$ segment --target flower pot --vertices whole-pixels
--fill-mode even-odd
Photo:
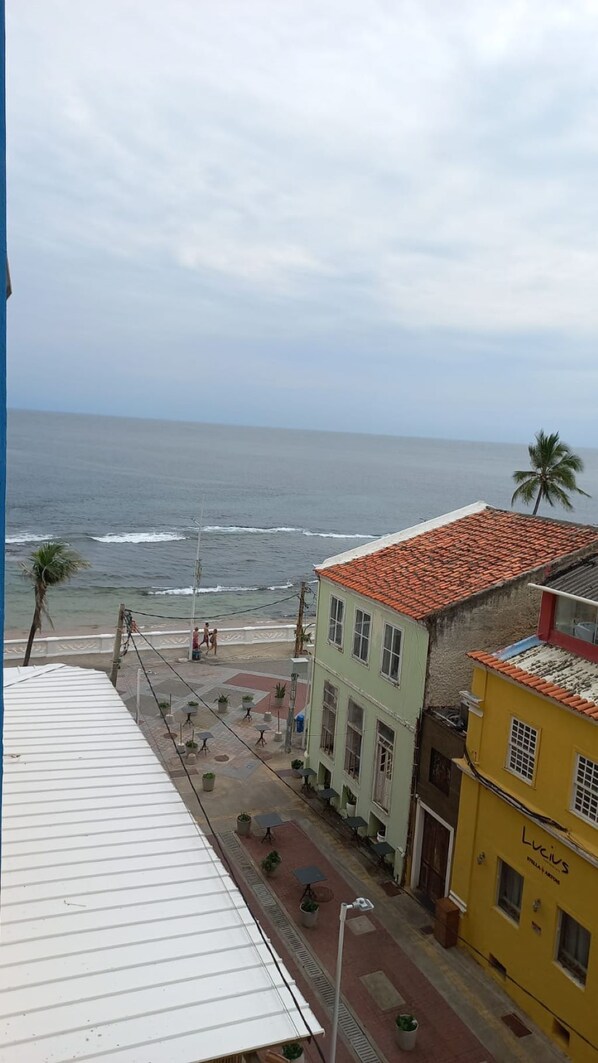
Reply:
[[[354,817],[356,814],[356,804],[347,802],[346,805],[346,812],[348,817]]]
[[[299,1056],[295,1056],[292,1062],[293,1063],[305,1063],[305,1056],[303,1052],[303,1050]],[[286,1060],[286,1057],[282,1057],[285,1058]]]
[[[418,1028],[418,1023],[415,1029],[408,1031],[400,1029],[396,1024],[395,1026],[397,1046],[403,1051],[410,1051],[414,1050],[416,1043]]]
[[[228,702],[217,702],[217,712],[222,715],[226,713],[228,709]]]
[[[377,843],[385,842],[386,838],[386,831],[384,830],[382,831],[378,831],[376,838]]]
[[[284,698],[280,698],[274,697],[273,702],[275,709],[280,710],[283,706],[284,702]]]
[[[263,718],[265,723],[270,723],[272,719],[272,715],[271,711],[267,710],[263,713]]]
[[[189,751],[186,758],[188,763],[193,764],[196,762],[196,753],[193,751]]]
[[[307,928],[312,928],[316,926],[318,921],[319,909],[312,911],[305,911],[300,905],[300,920],[302,925]]]
[[[281,731],[277,731],[274,735],[274,741],[278,743],[282,742],[283,738],[283,734]]]
[[[248,819],[244,819],[239,816],[237,818],[237,834],[240,836],[249,836],[251,829],[251,818]]]
[[[203,790],[208,792],[213,791],[215,782],[215,777],[209,778],[204,777],[206,776],[202,776],[202,782]]]

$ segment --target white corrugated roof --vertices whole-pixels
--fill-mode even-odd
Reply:
[[[2,888],[0,958],[0,1063],[56,1063],[85,1060],[119,1060],[123,1063],[195,1063],[306,1036],[322,1029],[293,983],[301,1011],[296,1007],[245,903],[105,674],[61,665],[6,671]]]

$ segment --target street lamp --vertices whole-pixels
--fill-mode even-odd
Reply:
[[[361,912],[368,912],[374,910],[374,905],[369,899],[362,897],[357,897],[353,903],[341,903],[339,918],[339,930],[335,988],[335,992],[329,1063],[335,1063],[336,1055],[340,1001],[340,995],[345,924],[347,911],[351,909],[355,909]]]

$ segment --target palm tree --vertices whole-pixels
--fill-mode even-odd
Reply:
[[[586,497],[591,497],[576,484],[576,474],[582,472],[584,468],[582,459],[571,451],[570,447],[560,439],[558,432],[547,434],[541,429],[535,436],[536,442],[528,446],[531,468],[513,472],[513,479],[517,485],[512,497],[511,506],[518,500],[530,505],[535,496],[533,515],[537,514],[540,503],[544,498],[552,507],[559,503],[567,510],[574,510],[568,492],[576,492]]]
[[[89,567],[89,563],[63,541],[58,540],[46,542],[30,555],[27,563],[23,565],[23,575],[34,583],[35,607],[23,663],[24,667],[28,665],[36,632],[41,628],[42,613],[52,623],[45,601],[48,589],[69,580],[81,570]]]

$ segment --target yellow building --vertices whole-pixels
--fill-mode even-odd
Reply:
[[[457,763],[463,774],[450,896],[461,909],[460,938],[476,959],[495,975],[519,1006],[578,1063],[597,1063],[598,1049],[598,567],[590,563],[545,584],[538,637],[534,636],[494,654],[479,652],[470,654],[475,662],[465,758]]]

